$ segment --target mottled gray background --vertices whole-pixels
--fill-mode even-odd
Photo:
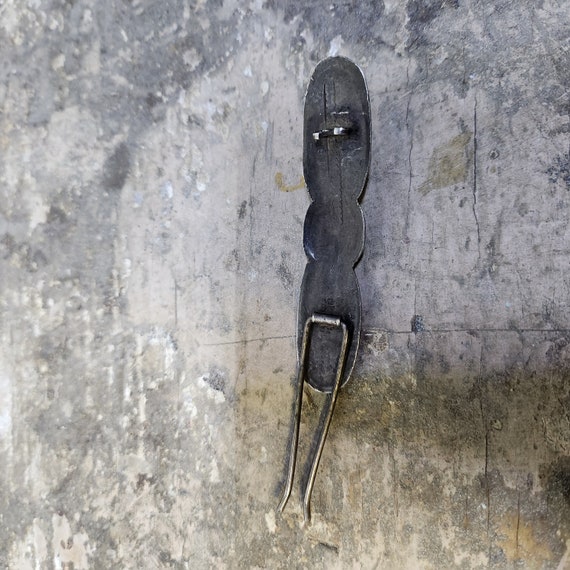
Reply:
[[[570,558],[570,209],[570,9],[564,0],[211,1],[197,0],[3,0],[0,6],[0,466],[0,564],[9,569],[198,568],[389,568],[569,568]],[[293,397],[297,295],[303,270],[302,225],[308,202],[302,178],[301,142],[303,95],[313,67],[334,53],[353,58],[368,79],[372,112],[372,168],[362,205],[367,223],[367,247],[357,271],[363,295],[363,344],[353,378],[342,392],[313,493],[313,524],[303,529],[297,484],[284,516],[274,513],[283,479]],[[322,400],[310,392],[305,400],[302,439],[305,444]]]

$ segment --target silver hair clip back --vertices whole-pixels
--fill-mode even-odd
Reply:
[[[348,380],[353,369],[359,344],[361,321],[361,302],[360,291],[354,269],[360,258],[364,247],[364,218],[358,202],[367,180],[370,158],[370,109],[367,87],[361,70],[351,61],[342,57],[333,57],[320,62],[312,75],[305,98],[303,163],[305,180],[312,200],[306,215],[304,227],[304,248],[308,259],[301,288],[298,315],[297,338],[299,359],[294,410],[294,423],[284,490],[278,509],[283,510],[291,493],[296,466],[304,383],[321,392],[329,394],[325,417],[312,458],[308,479],[302,494],[304,520],[310,520],[310,500],[320,460],[332,418],[339,390]]]

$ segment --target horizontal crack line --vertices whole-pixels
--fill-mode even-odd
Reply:
[[[570,328],[566,329],[560,328],[555,329],[535,328],[523,328],[519,329],[505,328],[488,328],[467,327],[463,328],[427,329],[421,331],[400,330],[376,329],[369,329],[361,331],[363,336],[371,336],[375,334],[405,335],[440,334],[459,333],[512,333],[516,334],[527,333],[570,333]],[[235,345],[246,344],[256,342],[262,342],[276,340],[285,340],[295,338],[295,335],[285,335],[281,336],[273,336],[212,343],[202,343],[201,346],[208,347]]]
[[[263,342],[271,340],[291,339],[295,337],[295,335],[287,335],[283,336],[275,336],[254,338],[248,339],[244,339],[232,341],[228,341],[212,343],[202,343],[201,346],[213,347],[218,346],[231,345],[246,344],[254,342]]]

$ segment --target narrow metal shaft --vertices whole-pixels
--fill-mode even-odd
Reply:
[[[348,336],[348,331],[346,325],[339,320],[339,323],[342,328],[343,336],[336,372],[335,384],[331,395],[326,417],[320,436],[319,441],[311,467],[309,477],[303,498],[303,511],[305,523],[310,520],[310,500],[320,460],[328,433],[342,379],[347,356]]]
[[[302,346],[301,357],[297,378],[293,437],[292,439],[287,472],[287,477],[285,486],[278,508],[281,513],[284,509],[291,493],[295,469],[300,427],[303,388],[306,372],[306,367],[308,360],[308,352],[310,344],[310,333],[313,320],[313,315],[305,323]]]
[[[336,371],[334,387],[329,402],[325,420],[319,438],[311,466],[308,480],[303,495],[303,508],[305,523],[310,519],[310,500],[318,467],[330,425],[339,389],[341,385],[347,357],[347,350],[349,337],[346,325],[338,318],[327,315],[313,314],[306,321],[303,334],[301,356],[297,378],[296,387],[294,424],[285,487],[278,508],[279,512],[284,510],[291,493],[296,465],[301,416],[303,388],[307,373],[309,351],[313,325],[317,324],[328,327],[341,327],[343,335]]]

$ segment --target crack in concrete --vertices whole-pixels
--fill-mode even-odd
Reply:
[[[233,345],[246,344],[254,342],[264,342],[270,340],[275,340],[290,339],[295,337],[295,335],[287,335],[283,336],[278,336],[262,337],[249,339],[245,339],[232,341],[228,341],[212,343],[206,343],[201,346],[216,347],[216,346]]]
[[[406,108],[405,125],[410,137],[410,142],[408,154],[408,166],[409,176],[407,198],[407,205],[405,225],[404,231],[405,233],[404,237],[408,243],[409,238],[408,235],[409,230],[410,216],[412,182],[413,176],[412,155],[414,144],[414,133],[413,124],[410,128],[409,117],[412,98],[412,94],[410,91]],[[406,71],[407,78],[406,89],[408,92],[409,84],[409,60]]]
[[[481,257],[481,239],[480,228],[477,211],[477,196],[478,192],[477,183],[477,157],[478,143],[477,120],[477,100],[475,97],[473,116],[473,176],[472,195],[473,199],[472,204],[472,210],[476,226],[477,236],[478,257],[479,261]]]

